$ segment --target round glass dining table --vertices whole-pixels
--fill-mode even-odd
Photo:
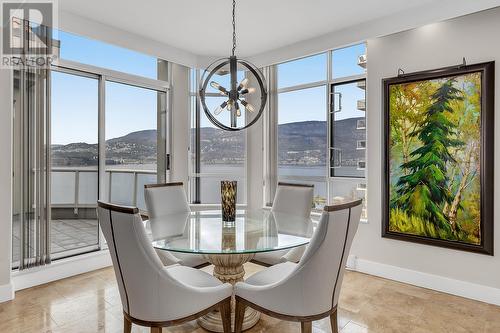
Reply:
[[[310,217],[301,217],[264,209],[260,210],[237,210],[235,222],[223,222],[221,210],[202,211],[172,214],[153,218],[146,222],[146,229],[152,240],[152,244],[156,249],[170,251],[175,257],[175,252],[187,253],[195,255],[202,255],[208,262],[214,266],[213,275],[221,281],[233,284],[244,280],[245,271],[243,265],[252,259],[256,253],[260,253],[290,249],[308,244],[313,232],[313,224]],[[220,314],[214,312],[199,318],[198,323],[205,329],[216,332],[223,332]],[[243,329],[247,329],[255,325],[260,317],[260,313],[247,307]]]

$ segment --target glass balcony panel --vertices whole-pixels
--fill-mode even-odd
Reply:
[[[125,172],[113,171],[111,175],[111,202],[120,205],[134,206],[134,174]]]
[[[93,172],[79,172],[78,201],[78,205],[93,205],[97,202],[98,186],[98,174],[97,170]]]
[[[75,172],[61,172],[53,171],[51,175],[51,185],[52,189],[51,194],[51,202],[53,206],[60,205],[75,205],[75,191],[76,187],[75,180]]]
[[[141,210],[142,210],[146,211],[146,207],[144,195],[144,185],[156,183],[157,179],[157,177],[156,173],[150,174],[144,174],[138,173],[137,176],[137,185],[136,194],[137,202],[136,206]]]
[[[367,219],[366,213],[367,211],[366,209],[367,205],[366,200],[366,180],[362,179],[342,178],[332,178],[329,180],[330,194],[332,201],[339,200],[359,199],[360,198],[365,200],[363,202],[362,219]]]

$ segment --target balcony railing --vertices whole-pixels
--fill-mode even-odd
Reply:
[[[80,168],[52,168],[51,181],[51,204],[53,208],[73,208],[77,214],[79,208],[95,208],[98,195],[98,171],[94,169]],[[119,204],[135,206],[145,210],[144,193],[144,184],[152,183],[156,183],[156,171],[150,170],[108,169],[105,173],[105,200]]]

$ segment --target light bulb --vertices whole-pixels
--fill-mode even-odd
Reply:
[[[221,95],[225,96],[226,95],[228,94],[227,90],[215,81],[211,81],[210,84],[213,88],[219,90]]]
[[[213,113],[216,115],[218,115],[223,111],[227,104],[227,102],[223,102],[222,104],[215,109]]]
[[[253,113],[254,111],[255,113],[255,108],[249,103],[248,102],[246,106],[245,106],[248,111]]]
[[[241,110],[238,103],[239,102],[235,102],[236,114],[237,117],[240,117],[241,115]]]
[[[222,112],[223,108],[220,107],[222,106],[217,106],[217,108],[212,112],[216,115],[218,115]]]
[[[249,103],[244,100],[241,100],[242,105],[250,112],[255,112],[255,108]]]
[[[239,92],[242,89],[247,87],[249,81],[248,78],[244,78],[239,85],[237,89]]]
[[[220,84],[216,83],[218,82],[212,81],[211,80],[210,84],[213,88],[218,89],[221,87]]]

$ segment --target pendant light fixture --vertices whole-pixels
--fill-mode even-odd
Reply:
[[[232,55],[228,58],[218,59],[206,68],[201,78],[201,82],[199,90],[200,102],[208,119],[216,126],[221,129],[229,131],[238,131],[249,127],[255,123],[261,116],[267,100],[267,93],[265,80],[262,73],[257,67],[250,63],[235,56],[236,46],[236,29],[235,14],[236,0],[232,1],[232,24],[233,34]],[[207,97],[217,101],[216,105],[211,110],[207,105]],[[251,95],[255,96],[251,101],[260,100],[260,105],[253,105],[247,100]],[[238,71],[243,71],[245,76],[238,84]],[[225,87],[223,83],[216,81],[226,79],[229,74],[229,82],[225,81],[229,86]],[[250,83],[258,85],[258,88],[251,87]],[[210,85],[212,91],[206,91]],[[222,104],[220,97],[223,97]]]

